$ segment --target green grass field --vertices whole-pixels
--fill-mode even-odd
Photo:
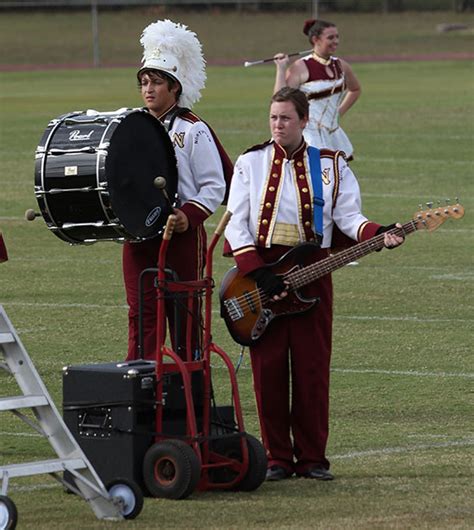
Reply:
[[[335,273],[335,311],[331,398],[331,431],[328,453],[336,479],[332,484],[295,479],[281,483],[266,483],[254,493],[197,492],[184,502],[146,499],[144,510],[137,520],[124,523],[131,528],[191,528],[466,529],[474,527],[473,486],[473,390],[474,366],[472,345],[473,301],[473,205],[474,74],[471,61],[359,63],[353,66],[363,86],[363,96],[342,122],[355,146],[356,160],[352,166],[360,180],[366,216],[383,223],[409,220],[420,203],[459,197],[467,212],[462,220],[445,222],[435,233],[416,233],[397,251],[385,251],[365,258],[358,267],[347,267]],[[117,69],[1,73],[0,224],[11,259],[0,267],[0,299],[59,408],[63,365],[119,360],[125,356],[127,316],[121,276],[121,246],[114,243],[70,247],[49,232],[41,218],[30,224],[23,220],[23,211],[37,206],[33,191],[34,150],[49,120],[65,112],[89,108],[104,110],[141,105],[134,81],[135,69]],[[267,104],[273,81],[273,68],[210,67],[207,90],[195,110],[212,123],[234,160],[244,148],[268,137]],[[97,521],[85,503],[63,492],[57,483],[45,476],[11,481],[8,493],[17,505],[22,529],[109,529],[118,525]],[[0,465],[52,457],[46,443],[16,419],[3,413],[0,426]],[[258,428],[247,354],[238,375],[247,430],[258,437]],[[240,349],[232,342],[219,317],[216,303],[213,327],[215,341],[236,361]],[[213,382],[220,396],[229,395],[223,368],[216,361]],[[216,283],[233,263],[217,253],[214,265]],[[0,373],[1,396],[16,395],[14,381]],[[220,210],[206,225],[212,230],[221,214]]]

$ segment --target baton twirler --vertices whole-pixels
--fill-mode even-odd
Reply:
[[[245,61],[244,63],[244,67],[254,66],[255,65],[264,64],[269,62],[273,62],[275,60],[275,56],[271,58],[261,59],[260,60],[252,61]],[[312,52],[312,50],[307,50],[305,51],[295,52],[287,55],[289,56],[287,57],[292,57],[297,56],[304,55],[308,54]]]

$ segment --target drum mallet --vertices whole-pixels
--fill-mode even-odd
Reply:
[[[269,58],[253,61],[245,61],[244,63],[244,67],[246,67],[267,63],[275,61],[275,57],[271,57],[273,58]],[[307,50],[305,51],[295,52],[287,55],[289,58],[292,57],[309,54],[313,51],[311,50]]]
[[[162,190],[163,193],[165,198],[169,204],[172,209],[174,205],[172,205],[167,192],[166,187],[167,182],[165,177],[161,176],[159,176],[154,179],[153,183],[156,188]]]
[[[25,220],[30,221],[34,221],[35,218],[41,216],[41,213],[38,213],[36,212],[32,209],[27,209],[24,214]]]

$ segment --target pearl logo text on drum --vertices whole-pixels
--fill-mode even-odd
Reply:
[[[80,130],[73,130],[69,135],[69,141],[76,141],[89,140],[94,132],[93,130],[86,134],[82,134],[81,135]]]
[[[145,222],[146,227],[151,227],[159,218],[162,210],[160,206],[158,206],[151,210],[146,219]]]

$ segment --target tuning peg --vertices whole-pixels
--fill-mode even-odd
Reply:
[[[418,206],[419,210],[423,210],[423,206],[420,202]]]
[[[432,209],[433,203],[434,202],[427,202],[426,205],[429,209]]]

